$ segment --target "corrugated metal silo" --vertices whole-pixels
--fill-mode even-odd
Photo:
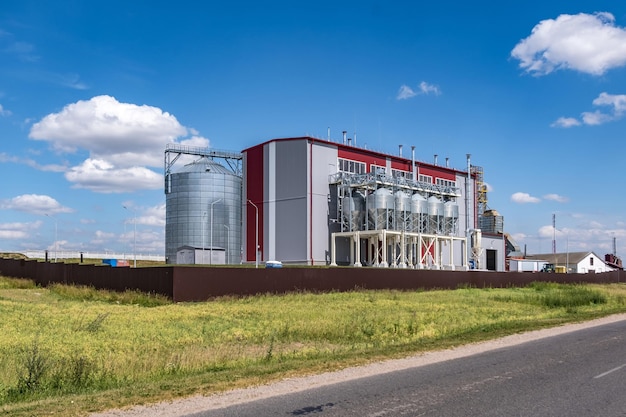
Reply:
[[[425,197],[418,193],[414,193],[411,198],[411,232],[418,233],[422,233],[426,232],[428,223],[428,205],[427,201]]]
[[[362,193],[355,191],[350,195],[342,198],[342,214],[345,223],[348,227],[348,231],[354,231],[363,230],[363,225],[365,213],[365,199]]]
[[[242,178],[212,159],[204,157],[170,174],[168,189],[166,191],[166,259],[168,263],[175,263],[177,250],[185,245],[208,252],[202,260],[196,259],[196,263],[213,263],[210,253],[211,242],[216,251],[223,252],[225,262],[231,264],[239,264],[241,260],[241,234]]]
[[[393,225],[394,196],[391,191],[385,188],[380,188],[367,196],[368,223],[370,231],[371,230],[391,229]]]
[[[427,233],[433,234],[437,234],[442,233],[443,226],[444,206],[443,202],[435,196],[428,197],[429,219],[429,225]]]

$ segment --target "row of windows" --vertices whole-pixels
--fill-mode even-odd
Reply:
[[[357,174],[362,174],[366,173],[366,164],[361,162],[353,161],[345,159],[339,158],[338,161],[339,172],[343,172]]]
[[[361,162],[338,158],[338,162],[339,172],[343,172],[357,174],[362,174],[366,173],[366,164]],[[395,169],[391,169],[391,173],[394,178],[404,178],[409,180],[413,180],[413,173],[411,172]],[[456,187],[456,182],[449,180],[438,178],[437,177],[436,182],[437,185],[447,187]],[[386,174],[386,167],[372,164],[370,166],[370,173],[381,174]],[[427,175],[419,174],[418,181],[426,183],[433,184],[433,177]]]
[[[438,178],[436,180],[436,184],[440,186],[447,187],[456,187],[456,182],[454,181]]]

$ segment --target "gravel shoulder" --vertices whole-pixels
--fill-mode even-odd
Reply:
[[[619,314],[585,322],[565,325],[552,328],[517,334],[489,341],[466,345],[444,350],[428,352],[405,358],[378,362],[359,367],[347,368],[339,371],[298,378],[291,378],[267,385],[235,390],[210,396],[195,396],[171,402],[155,404],[148,406],[140,406],[123,410],[110,410],[103,413],[93,414],[89,417],[176,417],[187,414],[226,407],[235,404],[243,403],[332,384],[409,368],[422,366],[444,361],[461,358],[493,350],[600,325],[626,320],[626,314]]]

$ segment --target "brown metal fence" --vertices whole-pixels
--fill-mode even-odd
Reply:
[[[565,274],[514,272],[422,270],[367,268],[288,268],[266,269],[222,267],[177,266],[173,265],[141,268],[115,267],[104,265],[71,264],[42,262],[34,260],[0,259],[0,275],[5,276],[31,279],[43,286],[54,283],[92,286],[96,288],[120,291],[131,289],[167,296],[176,302],[202,301],[221,296],[230,295],[240,296],[267,293],[348,291],[356,289],[392,289],[403,290],[454,289],[460,286],[493,287],[523,286],[535,281],[546,281],[562,283],[616,283],[624,281],[623,270],[597,274]]]

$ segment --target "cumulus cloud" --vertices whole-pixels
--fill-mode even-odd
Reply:
[[[566,197],[556,194],[548,194],[543,196],[544,199],[561,203],[565,203],[569,201],[570,200]]]
[[[515,203],[523,204],[530,203],[538,203],[541,201],[539,198],[531,196],[530,194],[521,192],[515,192],[511,197],[511,201]]]
[[[566,128],[583,125],[582,124],[591,126],[600,125],[612,121],[618,120],[622,118],[626,112],[626,94],[615,95],[603,92],[591,103],[595,106],[602,106],[605,111],[600,110],[596,110],[592,112],[583,112],[579,120],[575,118],[567,117],[561,117],[550,126],[554,127],[562,127]]]
[[[615,17],[610,13],[602,12],[591,14],[582,13],[575,15],[562,14],[555,19],[543,20],[536,25],[529,36],[518,43],[511,52],[511,56],[520,61],[520,67],[529,73],[536,75],[545,75],[560,69],[570,69],[594,75],[602,75],[608,70],[626,65],[626,29],[615,25]]]
[[[46,195],[29,194],[25,194],[6,200],[0,201],[0,209],[10,209],[34,214],[45,215],[52,215],[60,213],[70,213],[74,211],[73,209],[61,205],[58,201],[51,197]]]
[[[4,223],[0,223],[0,239],[25,239],[29,237],[29,232],[37,229],[42,225],[43,221],[36,221],[34,222],[22,222]]]
[[[71,168],[65,175],[66,179],[74,184],[74,188],[82,188],[101,193],[116,193],[121,191],[130,192],[146,189],[157,189],[163,186],[163,176],[147,168],[138,166],[125,168],[119,168],[104,160],[89,158],[79,165]]]
[[[440,95],[441,93],[439,87],[435,85],[422,81],[418,86],[417,91],[410,87],[406,85],[402,85],[399,90],[396,97],[397,100],[404,100],[409,99],[418,95],[430,95],[428,94]]]
[[[110,96],[102,95],[67,105],[60,112],[49,114],[32,126],[29,135],[30,139],[45,141],[58,153],[76,153],[87,150],[89,158],[68,170],[65,177],[77,187],[103,193],[128,192],[143,189],[155,189],[161,186],[162,176],[150,168],[162,168],[164,147],[169,143],[183,143],[191,146],[208,147],[209,141],[179,123],[173,115],[153,106],[122,103]]]

